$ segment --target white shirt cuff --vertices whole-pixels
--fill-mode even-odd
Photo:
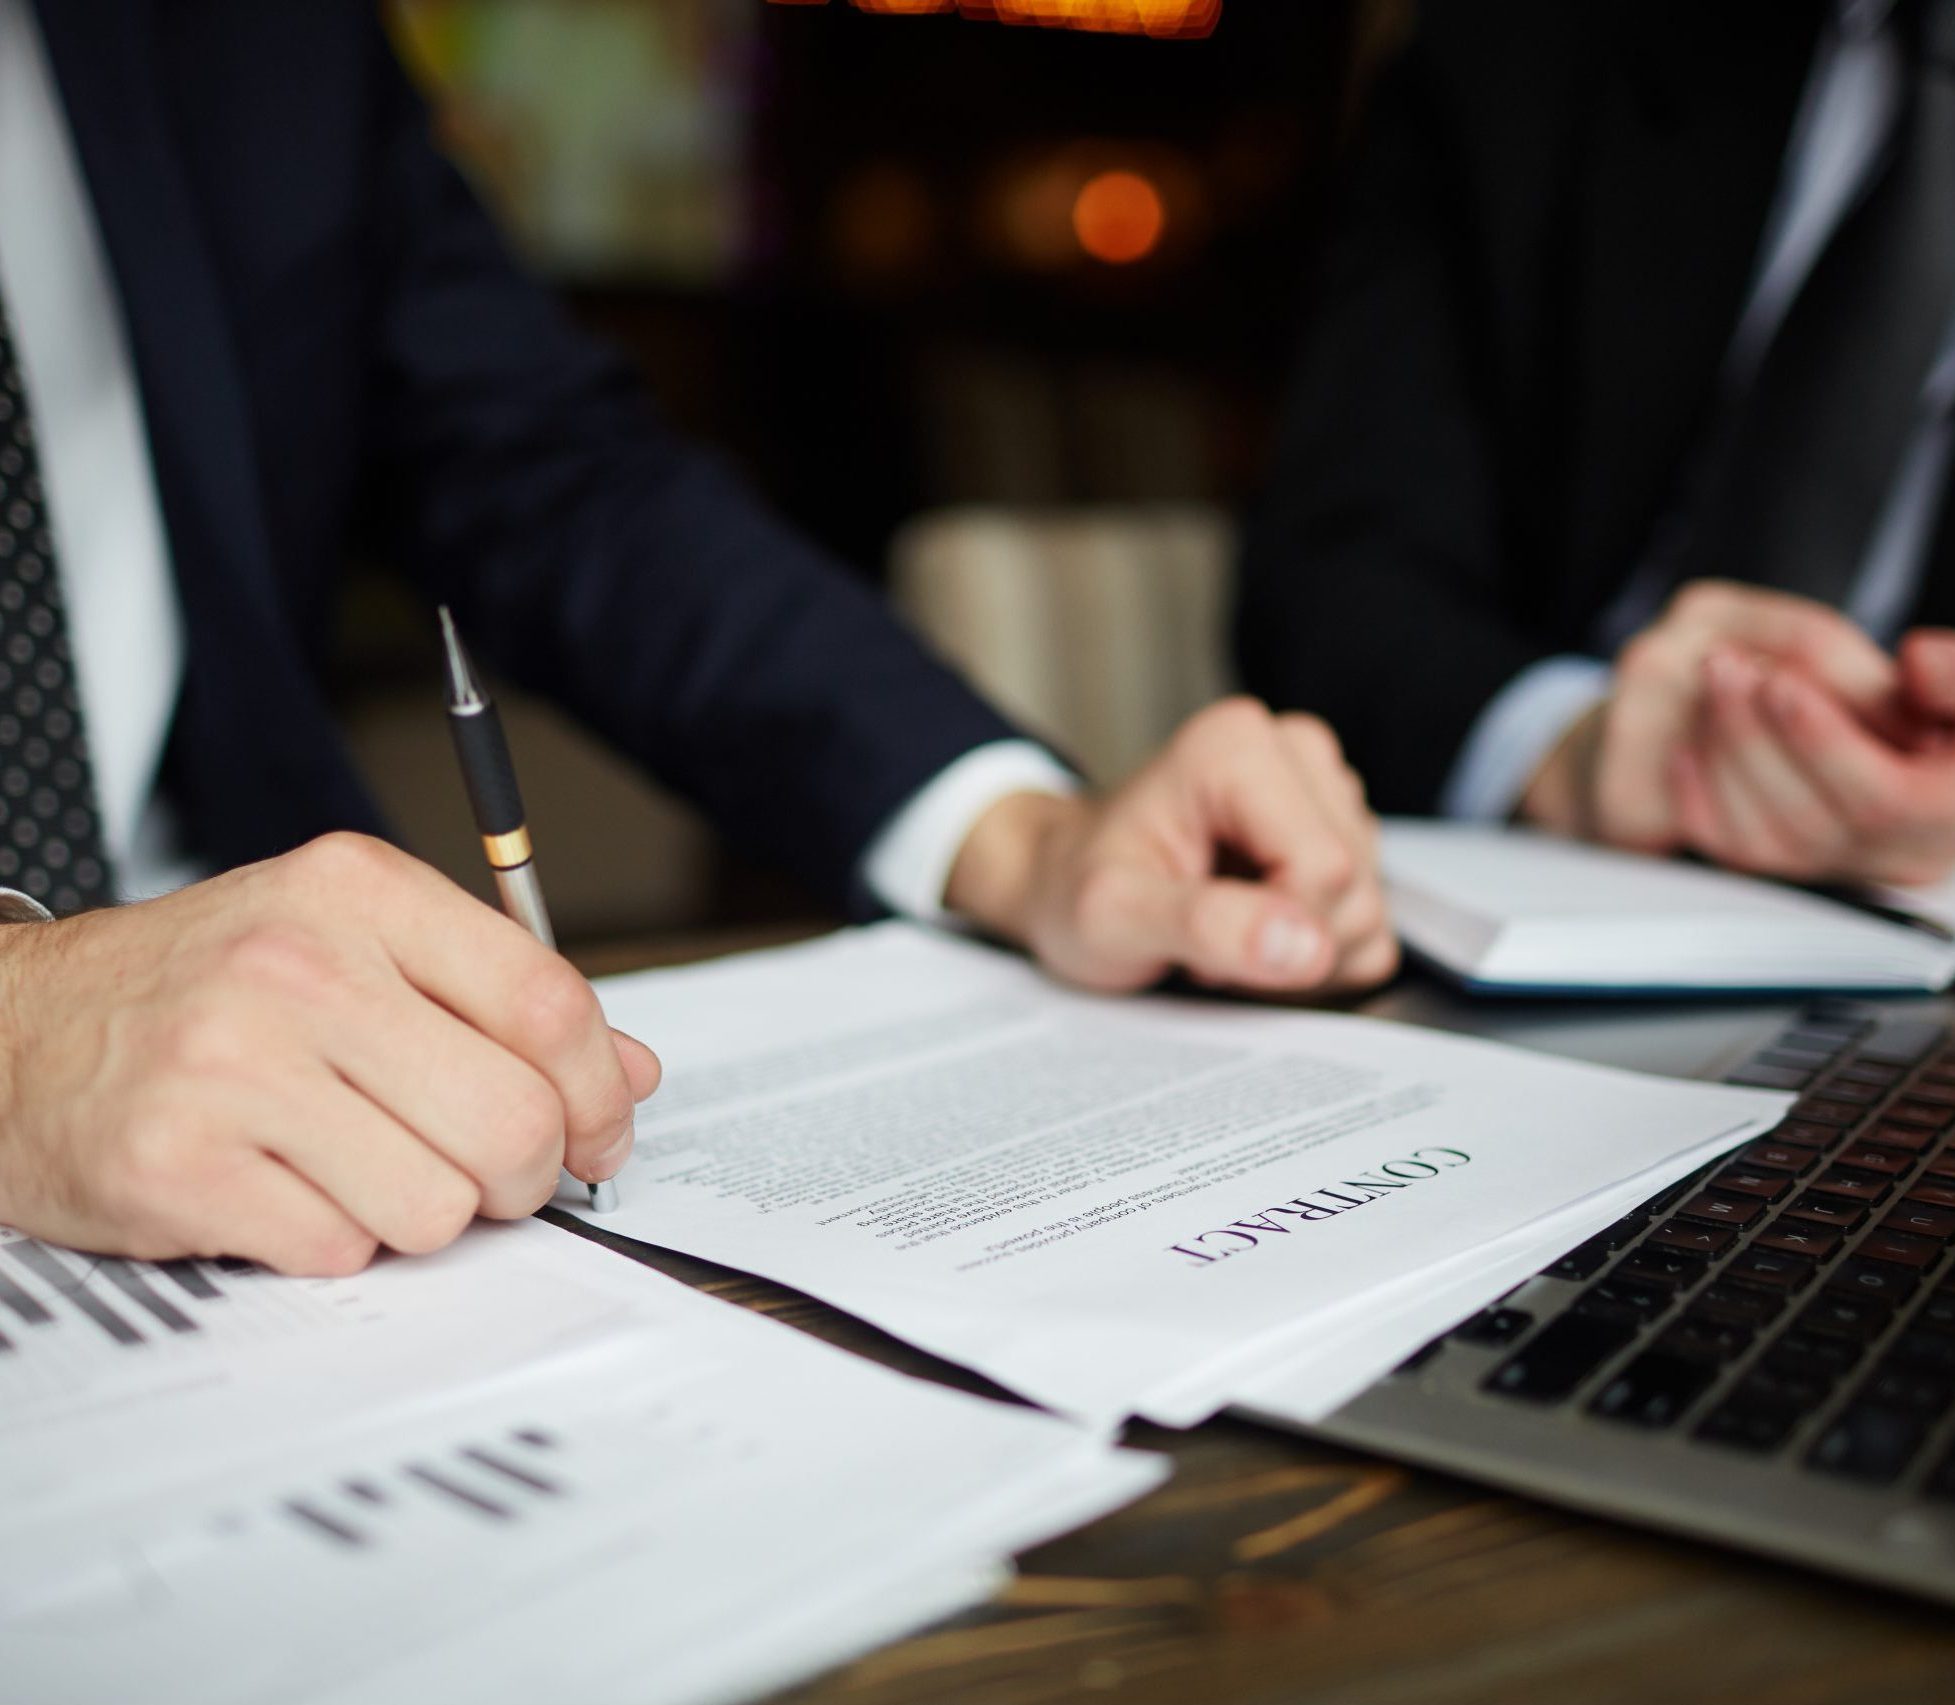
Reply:
[[[943,923],[949,918],[942,901],[954,861],[980,818],[1002,799],[1024,792],[1071,795],[1080,791],[1080,779],[1043,748],[1030,741],[1009,740],[979,746],[953,762],[917,791],[879,831],[860,864],[863,882],[873,896],[893,912],[922,922]]]
[[[1472,727],[1442,791],[1440,806],[1445,817],[1494,823],[1512,815],[1538,767],[1575,722],[1608,696],[1611,668],[1606,662],[1588,657],[1558,656],[1536,663],[1515,676],[1484,708]]]

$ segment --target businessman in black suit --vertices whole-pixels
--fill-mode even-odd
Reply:
[[[438,152],[369,6],[311,0],[0,0],[0,877],[10,918],[46,899],[62,917],[0,928],[0,1219],[76,1244],[152,1256],[224,1250],[315,1273],[443,1244],[477,1213],[525,1214],[549,1195],[560,1161],[593,1180],[618,1169],[659,1064],[642,1044],[608,1033],[589,988],[561,960],[388,844],[321,698],[316,665],[339,566],[355,547],[392,559],[459,612],[472,644],[700,801],[734,837],[798,869],[838,901],[956,914],[1026,947],[1059,974],[1106,990],[1140,987],[1177,964],[1210,981],[1272,991],[1374,982],[1393,965],[1362,794],[1322,725],[1237,700],[1209,709],[1120,793],[1095,801],[903,634],[884,611],[659,418],[507,260],[488,221]]]
[[[1274,702],[1331,716],[1381,809],[1530,821],[1632,847],[1696,850],[1748,871],[1932,881],[1955,866],[1955,634],[1955,531],[1945,501],[1955,346],[1955,14],[1945,0],[1426,0],[1410,43],[1379,89],[1305,347],[1276,472],[1246,548],[1238,644],[1249,685]]]

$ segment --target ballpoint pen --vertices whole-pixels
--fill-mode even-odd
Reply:
[[[458,634],[449,608],[439,607],[446,662],[449,722],[464,782],[503,910],[547,947],[555,948],[554,934],[535,869],[531,840],[505,734],[490,696],[480,684]],[[619,1203],[615,1183],[609,1180],[588,1184],[590,1207],[599,1213],[614,1210]]]

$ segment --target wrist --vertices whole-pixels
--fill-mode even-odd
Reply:
[[[1566,835],[1583,835],[1591,818],[1587,798],[1603,707],[1598,706],[1578,719],[1557,742],[1533,774],[1521,798],[1517,814],[1521,820]]]
[[[1088,808],[1080,798],[1029,791],[1008,795],[982,814],[959,849],[944,891],[944,908],[994,935],[1020,945],[1029,945],[1033,930],[1040,876],[1058,839],[1083,819]]]

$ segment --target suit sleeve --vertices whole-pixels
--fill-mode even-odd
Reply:
[[[1559,647],[1530,629],[1513,586],[1505,541],[1486,361],[1493,340],[1454,119],[1415,47],[1383,81],[1352,170],[1287,405],[1272,476],[1244,539],[1236,631],[1240,665],[1248,687],[1281,708],[1314,710],[1333,722],[1381,811],[1433,812],[1471,726],[1506,682]]]
[[[910,637],[874,593],[783,524],[718,461],[673,433],[621,363],[580,336],[545,290],[512,263],[490,219],[430,138],[426,111],[375,31],[370,199],[379,250],[369,414],[374,507],[380,544],[457,611],[471,642],[505,676],[550,696],[614,745],[700,804],[735,842],[863,909],[857,866],[878,829],[925,783],[966,751],[1018,733]]]

